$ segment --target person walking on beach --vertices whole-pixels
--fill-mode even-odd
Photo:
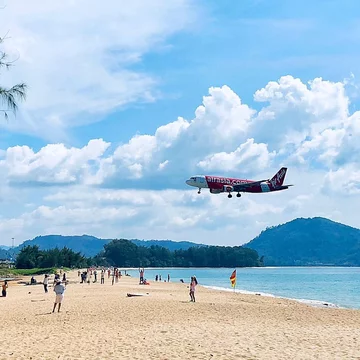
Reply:
[[[170,282],[170,274],[168,274],[167,279],[168,282]]]
[[[45,293],[48,293],[48,284],[49,278],[47,274],[45,274],[43,282],[44,289]]]
[[[58,279],[55,286],[54,287],[53,291],[54,291],[56,295],[53,310],[53,314],[55,311],[56,306],[58,303],[58,312],[60,312],[61,304],[63,300],[65,290],[65,286],[62,284],[60,279]]]
[[[5,280],[3,285],[2,286],[2,297],[6,297],[7,293],[8,284],[7,280]]]
[[[101,284],[104,284],[104,278],[105,274],[104,270],[101,270]]]
[[[195,276],[193,276],[192,278],[191,276],[190,289],[190,293],[189,291],[190,298],[191,300],[189,301],[194,302],[195,302],[195,289],[197,284],[198,284],[197,280]]]

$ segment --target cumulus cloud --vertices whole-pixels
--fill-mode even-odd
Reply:
[[[0,161],[0,167],[2,171],[6,172],[9,180],[14,183],[32,183],[58,185],[62,184],[66,185],[74,183],[83,182],[89,184],[101,183],[106,165],[106,159],[101,159],[110,144],[101,139],[95,139],[90,141],[87,145],[82,148],[66,148],[64,144],[50,144],[45,146],[36,153],[27,146],[16,146],[7,149],[4,155],[4,159]],[[106,175],[111,171],[110,166]]]
[[[205,170],[223,170],[228,172],[240,166],[247,169],[247,171],[252,171],[265,168],[270,165],[271,158],[275,156],[275,152],[269,153],[266,144],[258,144],[254,143],[254,139],[248,139],[245,143],[241,144],[236,150],[230,153],[222,152],[207,156],[204,160],[200,161],[198,165]]]
[[[238,244],[249,240],[265,227],[291,220],[295,217],[325,216],[356,226],[358,208],[356,204],[349,207],[343,194],[359,197],[360,181],[358,166],[360,119],[359,112],[350,113],[345,82],[332,82],[316,79],[307,84],[290,76],[284,76],[276,82],[271,82],[255,93],[255,101],[267,103],[257,111],[242,102],[238,95],[227,86],[211,88],[191,119],[178,118],[160,127],[152,134],[138,134],[115,148],[103,139],[93,139],[84,148],[66,147],[62,144],[50,144],[36,152],[26,146],[10,147],[3,152],[0,166],[2,175],[11,187],[14,183],[31,184],[54,184],[56,188],[48,189],[42,201],[22,215],[0,219],[0,236],[12,222],[28,235],[37,229],[41,232],[76,233],[90,232],[99,236],[118,236],[120,223],[123,237],[188,239],[200,242],[219,242],[226,230],[226,244]],[[283,165],[288,166],[287,182],[297,186],[283,192],[264,194],[246,194],[240,199],[229,199],[221,194],[215,196],[206,191],[199,195],[183,183],[189,175],[205,171],[255,179],[266,178],[275,173]],[[26,199],[26,203],[34,203],[34,199]]]
[[[68,127],[101,120],[102,115],[114,109],[136,101],[152,101],[156,96],[155,87],[158,79],[145,72],[134,70],[133,65],[141,62],[144,55],[164,45],[168,37],[190,26],[196,16],[190,0],[178,0],[174,1],[158,0],[147,2],[136,0],[127,3],[111,0],[105,4],[94,0],[65,0],[59,3],[36,0],[31,2],[12,0],[1,11],[1,29],[11,29],[11,35],[3,44],[5,50],[12,59],[17,59],[16,70],[2,74],[2,84],[9,85],[19,81],[24,81],[31,87],[22,114],[8,124],[1,124],[13,130],[29,132],[48,138],[56,138]]]
[[[114,187],[124,186],[129,187],[180,187],[190,174],[206,171],[210,171],[226,175],[241,174],[254,177],[260,176],[266,169],[276,170],[283,165],[289,165],[310,167],[319,164],[329,171],[334,171],[343,164],[358,161],[357,153],[359,149],[357,138],[360,133],[359,112],[349,115],[348,102],[344,83],[337,83],[316,79],[310,82],[309,86],[290,76],[284,76],[277,82],[271,82],[255,93],[255,100],[270,102],[264,108],[257,112],[242,102],[238,95],[227,86],[209,89],[209,95],[203,98],[203,103],[195,111],[195,117],[189,121],[181,117],[158,128],[154,134],[137,134],[126,143],[120,145],[110,152],[110,144],[101,139],[92,140],[83,149],[67,148],[61,144],[48,145],[36,153],[26,146],[9,148],[4,154],[0,164],[6,170],[10,180],[16,182],[26,181],[31,182],[59,184],[93,184]],[[259,138],[268,139],[260,143]]]

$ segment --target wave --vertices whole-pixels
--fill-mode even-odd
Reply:
[[[309,305],[314,307],[329,308],[343,308],[336,304],[325,301],[318,300],[302,299],[286,297],[274,295],[274,294],[258,292],[249,291],[242,289],[232,289],[214,286],[204,286],[203,284],[203,287],[214,290],[219,291],[234,292],[243,294],[248,295],[255,295],[276,298],[285,299],[295,301]]]

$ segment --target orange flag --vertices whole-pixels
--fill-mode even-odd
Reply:
[[[231,286],[234,287],[235,287],[236,283],[236,268],[231,275],[230,278]]]

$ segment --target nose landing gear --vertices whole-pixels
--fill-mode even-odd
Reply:
[[[200,194],[201,194],[201,189],[200,187],[197,193]]]

